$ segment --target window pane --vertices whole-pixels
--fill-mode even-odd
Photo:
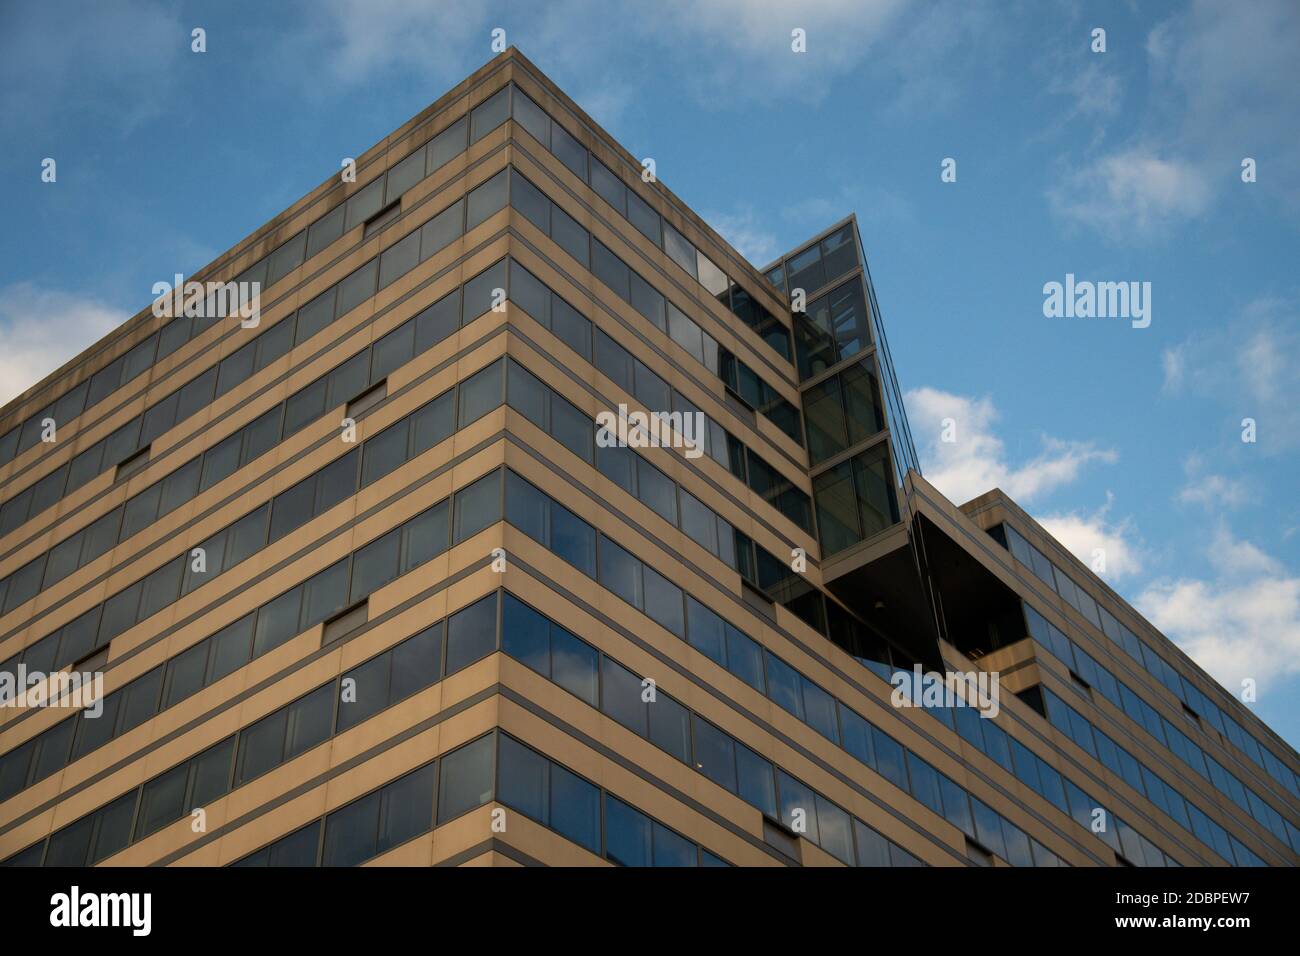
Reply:
[[[557,394],[551,393],[551,434],[562,444],[589,464],[593,459],[592,448],[594,437],[594,426],[592,420],[570,403]]]
[[[558,206],[552,204],[551,215],[551,237],[560,247],[585,268],[589,268],[589,233]]]
[[[599,853],[601,841],[600,820],[600,790],[560,766],[552,764],[550,768],[550,827],[562,836],[594,853]]]
[[[249,660],[255,615],[250,613],[219,631],[211,638],[211,658],[205,684],[210,684],[232,673]]]
[[[397,577],[400,539],[400,530],[394,530],[364,547],[355,554],[353,561],[351,586],[348,602],[354,603]]]
[[[593,189],[622,215],[626,215],[626,199],[627,189],[623,182],[602,163],[594,159],[590,162],[590,181]]]
[[[439,622],[397,645],[392,651],[393,669],[389,697],[390,703],[395,703],[433,684],[440,676],[443,623]]]
[[[544,824],[548,821],[547,807],[549,792],[549,761],[538,753],[507,736],[500,735],[499,769],[497,800]]]
[[[445,501],[419,514],[402,528],[402,574],[407,572],[444,551],[448,547],[450,507]]]
[[[379,822],[380,796],[377,792],[363,797],[329,815],[326,820],[323,856],[323,866],[353,866],[375,855]]]
[[[694,760],[696,769],[714,782],[733,793],[738,792],[735,758],[735,743],[731,737],[696,715],[694,721]]]
[[[453,423],[455,393],[450,390],[423,406],[411,415],[411,431],[408,458],[412,458],[422,453],[450,436],[454,430]]]
[[[299,608],[301,601],[301,587],[296,587],[258,609],[254,640],[253,656],[258,657],[283,644],[298,632]]]
[[[288,709],[285,755],[286,760],[305,752],[330,737],[333,718],[333,704],[336,691],[333,683],[320,688],[290,705]]]
[[[279,765],[283,760],[285,731],[289,709],[281,708],[239,733],[239,752],[237,776],[237,784],[242,784]]]
[[[634,606],[640,608],[644,607],[641,573],[642,566],[640,561],[611,539],[601,535],[599,549],[600,574],[599,579],[601,584]]]
[[[491,311],[496,301],[503,301],[507,284],[507,259],[502,259],[467,282],[464,288],[464,299],[463,312],[466,325],[474,319]]]
[[[450,617],[448,624],[446,673],[450,674],[492,653],[497,648],[497,599],[493,594],[458,612]]]
[[[337,314],[340,318],[373,296],[376,288],[377,262],[373,260],[361,267],[340,282],[338,288]]]
[[[680,704],[662,692],[656,692],[655,700],[647,705],[649,721],[649,738],[652,743],[684,763],[689,763],[691,758],[690,713]]]
[[[424,148],[420,147],[388,170],[385,200],[390,203],[399,198],[409,189],[425,177],[425,157]]]
[[[606,857],[613,862],[626,866],[650,866],[652,861],[652,828],[650,819],[616,798],[610,796],[605,800],[606,822]]]
[[[510,87],[506,86],[472,110],[470,116],[471,127],[470,142],[475,142],[505,121],[509,116]]]
[[[187,811],[197,807],[201,807],[226,794],[230,790],[231,774],[236,743],[233,736],[209,748],[193,760],[192,784]]]
[[[497,361],[482,370],[469,379],[461,383],[459,391],[459,403],[458,428],[463,428],[502,403],[501,361]]]
[[[489,734],[453,752],[442,759],[439,795],[438,823],[441,824],[492,799],[493,789],[494,736]]]
[[[584,573],[594,578],[596,574],[596,532],[590,525],[556,502],[551,502],[550,516],[551,526],[551,550]]]
[[[507,202],[507,170],[503,170],[469,193],[468,200],[466,231],[471,230],[502,209]]]
[[[596,650],[558,625],[551,623],[550,628],[551,662],[551,680],[593,707],[598,705],[599,688],[598,669],[598,656]]]
[[[366,486],[390,473],[406,462],[409,422],[403,419],[363,443],[363,459],[361,485]]]
[[[142,794],[138,822],[136,828],[136,840],[155,832],[163,826],[180,818],[182,814],[190,764],[186,763],[145,784]]]
[[[552,122],[551,127],[552,139],[551,148],[553,153],[572,171],[583,181],[587,182],[587,150],[558,123]]]
[[[501,474],[498,469],[456,493],[454,501],[454,543],[460,543],[497,521],[501,520]]]
[[[511,524],[543,545],[547,544],[547,520],[550,504],[546,496],[529,483],[511,471],[506,472],[506,520]]]
[[[544,146],[549,148],[550,142],[550,120],[548,115],[526,95],[521,93],[517,87],[513,91],[513,117],[524,129]]]
[[[463,234],[465,205],[463,199],[458,201],[442,211],[425,223],[420,229],[420,260],[426,260],[448,246]]]
[[[342,679],[337,721],[337,732],[341,733],[363,721],[386,707],[389,702],[389,686],[392,667],[391,654],[382,654],[345,673]]]
[[[385,786],[381,791],[379,834],[376,852],[382,853],[431,829],[433,820],[433,798],[436,764],[430,763]]]
[[[512,595],[506,593],[503,612],[502,651],[545,676],[550,677],[550,623],[544,616],[521,602]]]
[[[414,268],[420,260],[420,232],[414,231],[385,250],[380,257],[379,280],[379,287],[384,288]]]
[[[648,566],[643,566],[645,597],[645,607],[648,615],[667,630],[679,637],[685,637],[685,628],[682,591],[674,584],[664,578]]]
[[[640,736],[645,737],[648,732],[647,704],[642,698],[642,682],[630,671],[605,656],[601,662],[601,707],[602,711]]]
[[[466,137],[468,126],[468,118],[462,117],[431,140],[427,148],[427,173],[432,173],[451,159],[463,152],[466,147]]]

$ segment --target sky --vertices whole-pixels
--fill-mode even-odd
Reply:
[[[1230,690],[1254,679],[1259,698],[1249,706],[1294,746],[1300,743],[1300,202],[1300,8],[1294,1],[1105,3],[866,0],[471,3],[319,0],[312,2],[11,2],[0,8],[0,402],[16,395],[148,304],[153,283],[198,270],[488,61],[497,28],[637,157],[653,157],[661,180],[759,267],[846,215],[856,211],[925,476],[957,503],[999,486],[1087,563],[1104,548],[1106,581]],[[1074,281],[1139,283],[1149,320],[1045,315],[1045,285]],[[42,182],[43,159],[55,159],[56,181]],[[205,30],[206,52],[193,52],[193,29]],[[807,49],[793,51],[792,31],[802,30]]]

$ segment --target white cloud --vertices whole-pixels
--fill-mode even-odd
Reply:
[[[1221,507],[1236,508],[1247,502],[1247,494],[1245,484],[1240,480],[1217,474],[1205,474],[1189,478],[1188,483],[1179,491],[1178,498],[1179,502],[1199,504],[1208,509]]]
[[[738,213],[702,213],[701,217],[721,235],[756,268],[760,268],[775,259],[782,251],[774,234],[764,226],[763,221],[750,207]]]
[[[1133,147],[1104,156],[1065,178],[1062,183],[1050,190],[1048,196],[1053,211],[1063,219],[1095,230],[1116,239],[1156,234],[1200,215],[1208,207],[1211,195],[1206,175],[1184,158],[1160,155],[1147,147]]]
[[[1108,521],[1107,516],[1114,498],[1108,494],[1107,503],[1092,514],[1074,513],[1053,514],[1037,517],[1038,522],[1072,554],[1104,579],[1113,581],[1139,573],[1143,566],[1143,553],[1131,521],[1127,518],[1117,523]]]
[[[992,429],[999,415],[989,397],[972,398],[925,387],[908,391],[905,402],[918,444],[926,478],[952,500],[960,504],[997,486],[1021,504],[1075,480],[1085,465],[1095,461],[1113,463],[1118,459],[1115,451],[1096,448],[1092,443],[1060,440],[1044,435],[1040,454],[1016,467],[1007,462],[1004,444]],[[942,441],[945,418],[953,421],[953,442]]]
[[[8,402],[129,318],[128,314],[95,299],[51,289],[46,289],[24,282],[0,288],[0,402]]]
[[[380,70],[412,71],[421,77],[460,72],[461,59],[468,49],[480,49],[482,62],[491,57],[487,6],[429,3],[425,0],[369,0],[360,4],[347,0],[325,0],[312,15],[331,51],[327,65],[339,80],[361,82]]]
[[[1270,685],[1300,673],[1300,577],[1286,574],[1280,564],[1254,545],[1234,538],[1226,528],[1220,528],[1206,552],[1215,574],[1212,579],[1185,578],[1153,582],[1137,597],[1136,606],[1148,619],[1226,687],[1236,689],[1244,678],[1253,678],[1265,694]]]
[[[1208,398],[1223,406],[1225,419],[1236,424],[1246,417],[1255,418],[1259,430],[1257,448],[1267,455],[1300,447],[1300,376],[1295,372],[1300,365],[1300,302],[1266,297],[1253,302],[1212,331],[1192,337],[1166,351],[1162,359],[1165,371],[1164,388],[1173,396],[1192,394]]]

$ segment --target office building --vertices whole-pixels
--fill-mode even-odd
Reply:
[[[1300,862],[1300,758],[999,490],[956,506],[922,477],[855,218],[845,219],[761,271],[753,267],[515,49],[497,57],[358,159],[354,183],[334,175],[193,278],[261,292],[254,319],[211,296],[171,317],[148,308],[5,407],[0,422],[0,671],[39,689],[60,672],[103,675],[102,713],[62,705],[0,708],[0,860],[10,865],[96,865],[1281,866]],[[972,675],[955,700],[918,681],[901,701],[890,678],[916,669]],[[994,673],[999,691],[991,701],[973,690]]]

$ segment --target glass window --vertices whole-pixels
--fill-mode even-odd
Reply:
[[[439,622],[398,644],[392,651],[392,673],[389,702],[395,703],[431,685],[440,678],[443,623]]]
[[[513,172],[510,186],[510,204],[518,210],[544,234],[550,235],[550,217],[551,203],[537,187],[522,175]]]
[[[451,616],[448,623],[446,671],[450,674],[492,653],[497,648],[497,602],[495,592]]]
[[[425,223],[420,229],[420,260],[426,260],[449,245],[464,233],[464,200],[459,200]]]
[[[849,814],[837,805],[817,794],[816,798],[819,845],[830,854],[848,865],[853,865],[855,861],[853,842],[853,836]]]
[[[305,752],[330,737],[334,714],[333,704],[336,691],[332,683],[321,687],[288,706],[285,754],[286,760]]]
[[[254,628],[255,613],[250,613],[220,630],[211,639],[211,656],[205,683],[211,684],[240,668],[249,660],[250,651]]]
[[[552,296],[551,330],[557,337],[585,359],[589,359],[592,353],[592,330],[590,321],[565,301],[557,296]]]
[[[580,179],[586,182],[588,178],[587,173],[587,151],[560,123],[552,122],[551,127],[552,138],[551,147],[553,153]]]
[[[342,280],[338,286],[337,315],[341,317],[372,297],[376,291],[377,261],[373,259]]]
[[[550,308],[551,294],[549,289],[527,270],[512,259],[509,270],[509,298],[543,326],[550,328]]]
[[[187,762],[146,783],[143,788],[138,822],[136,828],[136,839],[143,838],[182,816],[189,766]]]
[[[857,853],[857,865],[864,867],[887,867],[891,865],[889,853],[890,845],[888,841],[876,831],[854,817],[853,824]]]
[[[493,798],[493,770],[495,743],[493,735],[489,734],[458,749],[442,759],[439,793],[438,823],[441,824]]]
[[[943,815],[943,808],[939,783],[939,775],[933,767],[910,751],[906,751],[906,757],[910,775],[912,796],[937,814]]]
[[[598,657],[596,650],[558,625],[550,623],[551,680],[593,707],[598,705],[599,690]]]
[[[340,204],[324,216],[311,225],[308,231],[308,240],[306,254],[308,258],[313,257],[341,236],[344,231],[345,204]]]
[[[387,175],[386,201],[391,202],[401,196],[424,177],[426,160],[424,147],[421,146],[390,169]]]
[[[781,707],[801,720],[804,719],[801,684],[802,680],[799,674],[787,664],[769,652],[765,655],[767,668],[768,696]]]
[[[600,820],[601,816],[600,791],[594,786],[560,766],[552,764],[550,768],[550,826],[562,836],[595,853],[600,853],[601,835]]]
[[[761,692],[764,690],[763,657],[760,647],[756,642],[729,624],[726,624],[727,646],[727,667],[730,672]]]
[[[776,772],[780,801],[780,820],[788,828],[807,837],[814,844],[820,844],[816,803],[816,796],[813,791],[778,768]]]
[[[533,375],[513,360],[509,360],[507,370],[507,403],[543,431],[548,431],[549,390]]]
[[[647,704],[649,731],[649,738],[652,743],[684,763],[689,763],[691,759],[690,713],[680,704],[664,693],[656,691],[655,699]]]
[[[460,543],[497,521],[501,520],[501,496],[500,471],[494,471],[456,493],[454,501],[454,543]]]
[[[594,578],[596,574],[596,532],[591,526],[557,502],[552,501],[550,511],[551,533],[551,550],[584,573]]]
[[[395,470],[406,462],[409,422],[402,420],[364,442],[361,486],[365,487]]]
[[[589,268],[589,233],[557,205],[551,205],[551,237],[560,247],[585,268]]]
[[[502,651],[545,676],[550,677],[550,622],[539,613],[521,602],[512,595],[506,593],[503,612]]]
[[[667,630],[679,637],[685,637],[685,627],[683,605],[681,589],[648,566],[643,566],[644,590],[646,613]]]
[[[626,195],[628,191],[623,182],[601,162],[593,158],[590,164],[590,179],[592,188],[622,215],[626,216]]]
[[[606,857],[613,862],[626,866],[651,866],[653,860],[652,837],[652,825],[650,819],[616,798],[609,796],[605,802]]]
[[[660,218],[650,205],[643,200],[632,190],[627,189],[627,217],[638,230],[657,246],[661,243]]]
[[[876,766],[879,773],[896,786],[905,792],[909,791],[904,760],[904,750],[892,737],[877,728],[872,727],[872,744],[876,759]]]
[[[468,125],[468,118],[462,117],[431,140],[427,148],[427,162],[426,173],[431,174],[453,158],[465,150]]]
[[[663,224],[663,247],[665,252],[686,271],[694,278],[697,277],[698,261],[697,253],[694,246],[676,229],[666,221]]]
[[[592,420],[569,402],[556,393],[552,393],[550,405],[551,421],[551,433],[553,437],[576,455],[589,463],[593,460],[594,429]]]
[[[646,504],[672,525],[677,526],[676,483],[644,459],[637,456],[638,496],[642,502]]]
[[[636,273],[629,272],[629,279],[632,308],[648,319],[660,330],[667,330],[667,325],[664,319],[664,298],[657,290]]]
[[[344,231],[348,231],[365,221],[378,212],[383,204],[385,177],[381,175],[357,190],[346,202],[347,213]]]
[[[687,634],[689,643],[706,656],[717,663],[725,666],[726,658],[724,623],[720,617],[687,594],[686,598],[688,622]]]
[[[505,735],[501,735],[499,741],[499,765],[497,799],[534,820],[544,823],[548,821],[549,776],[550,764],[543,756]]]
[[[458,428],[464,428],[501,404],[502,400],[502,362],[498,360],[476,373],[470,378],[461,383],[459,390]]]
[[[733,793],[739,792],[736,771],[735,744],[732,738],[695,714],[693,719],[694,735],[694,764],[696,769],[712,781]]]
[[[625,301],[630,301],[630,270],[623,261],[598,240],[593,239],[591,246],[591,271],[606,285]]]
[[[513,117],[525,130],[544,146],[550,148],[550,118],[533,100],[523,93],[516,87],[513,91]]]
[[[599,579],[601,584],[637,608],[644,608],[644,594],[642,588],[641,562],[625,549],[605,536],[601,534],[599,549],[600,572]]]
[[[455,391],[449,390],[417,410],[410,416],[411,424],[408,459],[419,455],[449,437],[453,431]]]
[[[283,759],[285,731],[289,708],[281,708],[239,733],[239,750],[236,779],[240,785],[279,765]]]
[[[838,743],[839,739],[835,701],[826,691],[806,679],[801,679],[804,707],[805,720],[813,729],[833,742]]]
[[[502,170],[469,193],[468,198],[466,231],[472,230],[505,207],[508,196],[508,187],[507,170]]]
[[[283,644],[298,632],[299,608],[301,601],[301,585],[283,594],[264,605],[258,610],[254,637],[253,656],[258,657]]]
[[[383,654],[362,664],[343,675],[337,721],[337,729],[339,733],[352,727],[385,708],[389,702],[388,694],[392,660],[390,654]]]
[[[647,704],[642,697],[643,690],[642,681],[631,672],[607,657],[601,657],[601,708],[603,712],[642,737],[646,737],[648,732]]]
[[[414,231],[386,249],[380,257],[379,278],[379,288],[384,288],[414,268],[420,262],[420,231]]]
[[[351,585],[348,603],[354,603],[396,578],[399,572],[399,557],[400,531],[395,529],[357,551],[353,559]]]
[[[375,855],[380,805],[380,794],[376,792],[367,795],[330,814],[326,819],[323,855],[323,865],[329,867],[353,866]]]
[[[507,284],[507,259],[502,259],[467,282],[464,288],[464,316],[466,323],[492,310],[498,302],[504,303],[505,292]]]
[[[475,142],[504,122],[508,118],[510,109],[510,87],[506,86],[473,109],[470,115],[470,143]]]

